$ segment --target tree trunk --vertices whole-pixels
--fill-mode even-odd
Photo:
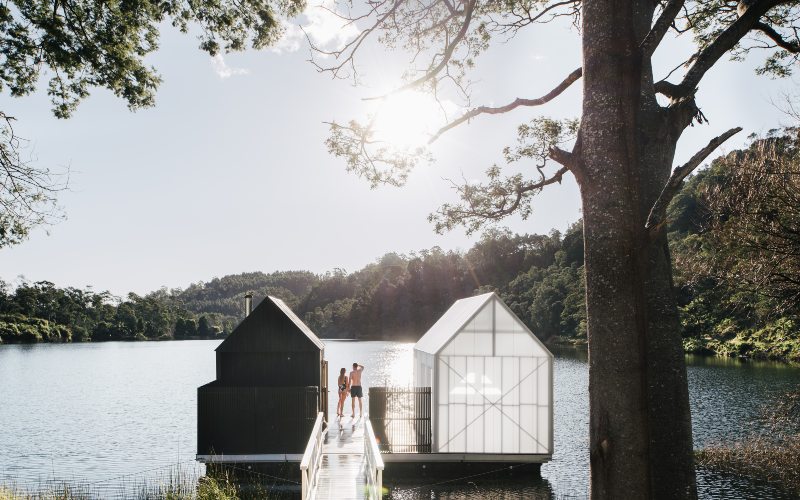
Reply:
[[[584,221],[590,380],[590,420],[591,490],[593,498],[696,498],[686,374],[666,240],[664,235],[651,236],[645,226],[647,216],[670,172],[679,130],[672,128],[668,112],[657,104],[653,90],[650,62],[641,58],[638,46],[650,28],[654,2],[647,0],[584,0],[583,7],[584,101],[578,153]]]

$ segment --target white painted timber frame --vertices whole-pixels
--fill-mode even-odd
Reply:
[[[376,438],[370,421],[367,419],[365,423],[364,437],[365,441],[365,451],[367,498],[380,500],[382,496],[382,476],[384,468],[384,463],[378,448]]]
[[[308,443],[300,464],[302,482],[301,484],[303,500],[310,500],[315,498],[318,473],[322,457],[322,449],[325,433],[323,429],[323,423],[324,415],[321,411],[317,417]]]

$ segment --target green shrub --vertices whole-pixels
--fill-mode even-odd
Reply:
[[[33,343],[45,341],[48,342],[67,342],[71,341],[72,335],[71,329],[66,326],[57,324],[44,319],[27,317],[19,314],[8,314],[4,315],[0,315],[0,340],[7,343]]]
[[[226,477],[218,479],[204,475],[198,482],[197,495],[197,500],[239,500],[238,490],[235,484]]]
[[[800,329],[798,321],[790,318],[778,318],[759,329],[745,328],[737,328],[735,322],[724,320],[717,325],[710,334],[698,337],[689,337],[684,339],[684,348],[688,353],[705,354],[714,354],[727,357],[744,357],[758,359],[767,359],[800,362]]]

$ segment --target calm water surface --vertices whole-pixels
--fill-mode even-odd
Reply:
[[[17,346],[0,346],[0,483],[35,485],[53,479],[74,481],[114,489],[121,481],[152,481],[179,466],[195,474],[203,472],[194,462],[196,439],[196,388],[215,378],[214,350],[219,341],[184,341]],[[421,479],[418,484],[395,485],[391,498],[449,498],[528,497],[585,498],[588,487],[588,373],[585,357],[578,352],[558,353],[555,366],[555,450],[553,461],[542,467],[542,480],[531,483],[524,469],[436,485]],[[754,431],[753,421],[762,405],[800,385],[800,368],[768,363],[742,363],[720,359],[688,358],[695,447],[738,439]],[[413,343],[326,341],[326,357],[329,361],[332,388],[339,369],[357,362],[366,366],[363,385],[409,385],[411,378]],[[761,485],[701,470],[698,479],[702,498],[789,498],[769,485]],[[330,414],[335,414],[335,393],[330,393]]]

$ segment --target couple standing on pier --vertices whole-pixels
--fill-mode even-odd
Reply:
[[[345,368],[341,368],[338,379],[339,399],[337,407],[337,416],[344,416],[343,411],[344,402],[349,391],[352,403],[352,411],[351,416],[355,419],[355,401],[358,397],[360,416],[363,416],[363,407],[362,403],[363,391],[361,384],[361,375],[365,367],[357,363],[353,363],[353,368],[348,378]]]

